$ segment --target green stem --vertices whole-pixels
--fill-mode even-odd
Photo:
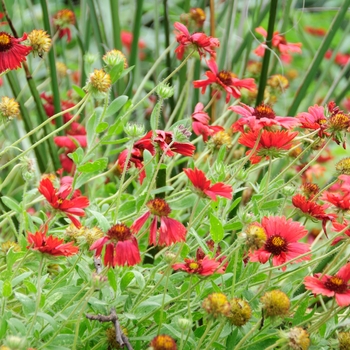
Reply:
[[[266,42],[267,47],[264,54],[261,72],[258,93],[256,103],[257,106],[263,102],[265,89],[267,81],[269,64],[271,53],[273,33],[274,31],[274,25],[275,23],[278,4],[278,0],[271,0],[270,7],[270,12],[268,26]]]
[[[350,0],[343,0],[342,6],[339,10],[337,15],[334,19],[329,28],[328,32],[314,58],[310,65],[308,70],[304,76],[304,78],[300,85],[300,87],[296,94],[291,106],[287,114],[287,115],[291,116],[295,115],[300,104],[304,97],[307,96],[307,90],[310,85],[314,80],[318,73],[318,69],[321,63],[324,59],[324,56],[330,45],[337,31],[342,24],[345,16],[350,5]]]
[[[214,334],[211,338],[208,344],[205,348],[204,350],[210,350],[212,349],[211,345],[217,340],[221,333],[226,323],[226,319],[222,319],[220,323],[218,328]]]
[[[259,320],[258,320],[254,327],[252,327],[249,331],[239,342],[235,347],[234,349],[237,350],[243,345],[245,341],[249,339],[254,332],[260,327],[262,319],[261,319]]]
[[[160,309],[160,313],[158,329],[157,335],[159,335],[161,330],[163,318],[165,303],[165,297],[167,293],[169,279],[169,275],[170,271],[169,269],[166,276],[163,295],[162,302]]]
[[[204,340],[210,331],[212,326],[213,321],[211,320],[213,319],[210,319],[207,324],[207,326],[204,333],[203,334],[201,338],[200,338],[196,348],[196,350],[200,350],[201,348],[201,346]]]
[[[103,56],[105,52],[104,51],[103,44],[102,35],[100,27],[100,22],[98,19],[95,7],[93,0],[87,0],[88,5],[90,10],[91,17],[90,17],[92,24],[96,42],[97,48],[99,52],[101,63],[102,61],[102,56]]]
[[[37,284],[37,295],[35,309],[33,318],[30,326],[27,333],[27,337],[31,335],[31,332],[33,328],[35,325],[38,312],[40,306],[41,294],[41,279],[44,262],[44,256],[45,255],[41,254],[38,271]]]
[[[119,17],[119,0],[110,0],[110,5],[112,22],[113,38],[114,49],[115,48],[121,50],[122,48],[122,44],[120,34],[121,31]]]
[[[55,56],[54,45],[52,45],[48,53],[48,57],[49,61],[51,84],[53,100],[55,114],[61,112],[60,94],[58,85],[58,81],[56,67]],[[50,22],[50,18],[48,10],[47,1],[45,0],[40,0],[42,11],[43,18],[44,28],[51,37],[52,34]],[[63,118],[56,118],[56,126],[59,127],[63,125]],[[62,136],[62,133],[58,134]]]

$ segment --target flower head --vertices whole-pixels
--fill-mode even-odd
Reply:
[[[154,138],[154,142],[158,144],[161,150],[165,151],[167,156],[174,156],[174,152],[177,153],[181,154],[185,156],[192,156],[195,150],[195,146],[188,142],[180,142],[174,141],[174,135],[171,131],[167,132],[162,130],[156,130],[156,132],[157,136]]]
[[[105,246],[104,260],[104,264],[114,268],[116,265],[121,266],[127,265],[128,266],[132,266],[140,262],[141,260],[140,254],[137,241],[135,237],[131,231],[129,227],[122,223],[114,224],[107,232],[105,236],[99,239],[91,245],[90,250],[96,250],[95,256],[100,257],[103,247]]]
[[[343,175],[350,175],[350,157],[349,157],[341,160],[337,163],[335,167],[338,172],[339,173]]]
[[[287,63],[290,63],[292,59],[290,52],[301,53],[301,49],[302,43],[288,43],[283,35],[279,34],[279,31],[274,31],[272,39],[272,46],[278,50],[281,55],[281,60]],[[254,51],[257,56],[264,56],[266,44],[262,44]],[[261,27],[259,27],[254,30],[260,34],[264,37],[267,38],[267,33],[265,29]]]
[[[220,131],[224,131],[224,127],[214,125],[216,126],[209,125],[210,116],[203,110],[204,107],[202,103],[197,103],[196,107],[195,105],[195,110],[191,117],[192,117],[192,128],[195,134],[198,135],[202,135],[204,143],[205,142],[207,141],[209,136],[213,136],[214,135]]]
[[[30,53],[32,49],[31,47],[20,44],[23,41],[27,39],[27,35],[25,32],[21,38],[15,38],[9,34],[5,32],[0,32],[0,74],[8,69],[14,70],[21,67],[21,63],[26,60],[26,56]]]
[[[315,105],[308,108],[308,112],[303,112],[298,114],[296,118],[299,119],[300,124],[301,128],[309,129],[314,130],[320,129],[319,134],[320,137],[323,137],[324,133],[325,128],[326,130],[327,124],[327,119],[325,115],[324,114],[324,108],[321,106]]]
[[[29,248],[40,251],[41,253],[45,253],[54,256],[70,256],[76,254],[80,248],[73,246],[73,242],[64,243],[64,240],[58,238],[53,236],[46,236],[48,228],[49,227],[45,226],[34,234],[28,232],[27,239],[30,245],[26,248]]]
[[[350,347],[350,332],[339,332],[338,335],[339,346],[339,350],[348,350]]]
[[[158,245],[162,246],[164,245],[169,246],[174,243],[178,242],[185,241],[186,235],[186,229],[181,223],[174,219],[167,217],[171,212],[170,206],[168,204],[165,200],[160,198],[155,199],[151,200],[147,203],[148,211],[140,217],[134,221],[131,227],[131,230],[136,233],[139,232],[142,227],[151,215],[154,216],[151,223],[150,228],[150,232],[149,243],[152,245],[156,245],[158,241]],[[157,226],[158,217],[160,220],[160,227],[157,231]],[[158,232],[159,236],[157,240],[157,232]]]
[[[219,182],[211,186],[211,181],[207,179],[204,172],[196,168],[194,169],[184,169],[185,173],[192,183],[199,195],[204,197],[208,197],[216,202],[218,196],[224,197],[232,200],[232,186]]]
[[[271,106],[267,105],[263,103],[258,106],[254,108],[246,105],[240,102],[241,106],[237,106],[239,105],[228,107],[232,111],[243,116],[243,118],[238,119],[232,126],[233,131],[235,132],[239,131],[244,132],[244,125],[248,126],[252,131],[259,130],[265,127],[269,127],[274,125],[284,127],[282,128],[291,129],[298,125],[299,125],[299,120],[295,118],[291,117],[285,117],[277,116]]]
[[[119,50],[114,49],[107,52],[106,53],[103,57],[102,59],[109,69],[111,69],[116,66],[122,62],[123,62],[123,65],[124,69],[128,67],[128,64],[125,55]]]
[[[76,216],[85,216],[85,213],[83,209],[89,206],[89,201],[87,197],[82,196],[78,195],[78,196],[73,195],[71,199],[67,199],[70,194],[72,190],[71,186],[67,185],[63,185],[57,190],[53,185],[49,178],[45,178],[40,182],[38,190],[44,196],[51,206],[53,208],[57,210],[66,214],[68,218],[72,221],[75,226],[79,228],[81,225]]]
[[[203,309],[209,314],[213,316],[214,318],[218,318],[220,316],[226,316],[229,314],[230,310],[230,304],[226,296],[222,293],[212,293],[206,298],[204,300],[202,304]]]
[[[0,107],[0,120],[4,123],[8,122],[7,121],[17,117],[20,115],[19,105],[18,102],[16,102],[14,98],[11,98],[4,96],[1,98]]]
[[[288,333],[289,345],[291,349],[300,350],[305,350],[309,349],[310,343],[309,335],[307,331],[300,327],[292,327]]]
[[[43,30],[33,30],[28,36],[28,38],[30,42],[32,48],[33,54],[37,53],[40,58],[44,53],[49,51],[51,46],[51,39],[47,32]]]
[[[85,87],[85,88],[88,92],[92,92],[94,95],[99,96],[99,95],[104,96],[109,90],[111,86],[111,79],[109,74],[107,73],[102,69],[98,70],[99,69],[94,69],[94,72],[90,74],[88,81]]]
[[[207,53],[209,53],[211,57],[216,57],[215,48],[220,46],[219,39],[211,37],[203,33],[195,33],[191,35],[188,30],[186,26],[181,23],[175,22],[174,26],[175,30],[176,39],[179,45],[175,50],[176,55],[178,59],[182,59],[186,48],[190,48],[198,51],[201,58]]]
[[[196,88],[201,88],[202,95],[204,94],[208,85],[213,85],[213,90],[226,92],[226,103],[228,103],[232,95],[235,98],[240,98],[241,94],[240,90],[243,88],[250,90],[257,88],[255,84],[254,79],[250,78],[240,80],[231,72],[225,70],[219,72],[215,60],[210,59],[207,63],[210,70],[205,73],[208,79],[206,80],[198,80],[193,82],[193,86]]]
[[[324,211],[328,207],[324,205],[320,205],[315,202],[311,200],[305,199],[307,198],[300,194],[296,194],[296,195],[292,197],[292,202],[295,207],[299,209],[305,214],[309,216],[310,218],[318,220],[322,220],[322,225],[325,232],[326,234],[326,224],[328,221],[332,221],[338,216],[335,214],[328,214]]]
[[[177,350],[177,347],[174,339],[171,337],[167,335],[159,335],[154,338],[153,339],[150,344],[152,350]]]
[[[280,157],[288,150],[293,146],[292,141],[298,134],[297,132],[291,132],[284,130],[271,131],[267,130],[263,130],[257,147],[255,153],[251,156],[250,160],[252,164],[259,163],[265,156],[267,159]],[[249,131],[246,133],[242,133],[238,141],[241,144],[249,148],[253,148],[258,138],[259,132],[258,130],[254,131]],[[250,154],[251,151],[247,151],[246,154]]]
[[[230,322],[232,324],[238,327],[240,327],[244,325],[248,322],[251,317],[252,313],[251,307],[250,307],[249,303],[242,299],[236,298],[234,298],[229,301],[230,306],[230,310],[227,316],[226,316]]]
[[[193,259],[184,259],[186,263],[181,263],[173,264],[172,267],[175,270],[182,270],[190,274],[196,274],[204,276],[208,276],[217,273],[221,274],[225,272],[225,267],[219,268],[221,262],[211,258],[208,256],[206,256],[202,259],[197,260]]]
[[[283,292],[279,290],[274,290],[266,292],[263,296],[262,296],[260,300],[263,305],[264,314],[268,317],[280,316],[284,316],[288,314],[290,306],[290,301],[287,295]]]
[[[62,38],[66,35],[68,44],[71,40],[71,32],[69,26],[75,24],[75,16],[74,12],[68,9],[64,9],[59,11],[53,16],[53,22],[57,29],[59,33],[59,37]]]
[[[337,304],[342,307],[350,305],[350,284],[348,283],[350,279],[350,263],[348,263],[340,269],[335,275],[323,275],[319,273],[312,276],[305,277],[304,282],[306,289],[311,290],[315,294],[320,294],[329,297],[335,297]]]
[[[297,241],[307,235],[307,230],[300,223],[292,221],[291,219],[288,220],[284,217],[279,217],[264,217],[261,224],[265,230],[267,238],[264,245],[259,249],[249,254],[250,261],[255,262],[266,263],[271,258],[274,266],[278,266],[298,257],[303,254],[308,253],[310,250],[308,245],[304,243],[300,243]],[[293,262],[299,262],[303,260],[310,260],[310,256],[304,256]],[[285,265],[282,269],[283,270],[287,269]]]
[[[252,251],[254,251],[263,247],[267,239],[267,236],[265,228],[259,223],[255,222],[248,225],[246,229],[244,231],[244,235],[246,238],[246,244],[248,248]]]

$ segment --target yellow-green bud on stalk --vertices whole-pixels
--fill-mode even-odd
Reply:
[[[19,105],[15,100],[14,98],[10,98],[5,96],[1,98],[0,107],[0,123],[5,123],[14,118],[18,117],[20,114]]]
[[[87,83],[84,88],[85,91],[92,93],[93,97],[97,98],[95,99],[100,99],[104,98],[108,95],[110,87],[111,87],[111,80],[110,75],[103,70],[101,69],[102,70],[95,69],[93,73],[91,73],[88,79]]]
[[[290,197],[294,195],[296,191],[294,186],[288,186],[288,185],[284,187],[281,190],[282,194],[286,197]]]
[[[85,54],[83,58],[84,58],[84,62],[85,62],[90,65],[91,65],[96,62],[97,57],[96,55],[88,52],[88,53]]]
[[[123,67],[124,69],[128,67],[128,64],[125,56],[121,51],[114,49],[107,52],[106,53],[102,58],[104,62],[106,65],[106,71],[110,71],[113,68],[121,63],[123,63]]]
[[[160,83],[157,88],[156,91],[156,92],[160,99],[167,99],[173,96],[174,92],[174,88],[168,84],[166,83]]]
[[[124,131],[129,137],[134,138],[138,138],[145,134],[145,129],[144,125],[137,124],[128,122],[124,127]]]
[[[177,320],[177,324],[182,331],[185,331],[191,328],[192,326],[192,322],[188,319],[184,318],[180,318]]]

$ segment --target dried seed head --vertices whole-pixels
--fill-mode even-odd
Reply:
[[[245,301],[241,299],[237,298],[234,298],[230,300],[230,311],[227,317],[231,323],[232,324],[238,327],[242,326],[248,322],[251,317],[252,313],[252,311],[250,305]]]
[[[214,294],[210,294],[206,299],[205,298],[202,304],[203,309],[209,314],[216,318],[220,316],[227,316],[230,311],[230,305],[226,296],[222,293],[212,293]]]
[[[267,292],[260,298],[262,305],[263,303],[263,308],[264,312],[267,317],[274,316],[283,316],[287,315],[290,307],[290,301],[287,295],[281,291],[279,290],[275,290]]]

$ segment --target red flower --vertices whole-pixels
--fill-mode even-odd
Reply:
[[[106,236],[99,239],[91,245],[90,250],[96,250],[95,254],[96,258],[100,256],[103,248],[105,246],[104,262],[105,266],[110,266],[114,268],[116,265],[121,266],[127,265],[128,266],[132,266],[141,262],[141,259],[137,241],[135,237],[127,226],[121,223],[119,223],[111,227],[106,234]]]
[[[76,254],[80,248],[73,246],[73,242],[64,243],[64,240],[58,238],[53,236],[46,236],[48,228],[46,225],[43,227],[43,231],[39,231],[34,234],[28,233],[27,239],[30,245],[26,248],[29,248],[40,251],[41,253],[45,253],[54,256],[70,256]]]
[[[216,56],[215,47],[219,47],[220,43],[218,39],[208,36],[203,33],[195,33],[191,35],[185,25],[179,22],[175,22],[174,26],[176,30],[175,32],[177,41],[179,45],[175,50],[176,55],[178,59],[182,59],[186,48],[190,47],[197,50],[201,58],[207,53],[209,53],[211,57],[215,58]]]
[[[316,130],[320,129],[319,134],[320,137],[323,137],[325,128],[327,127],[327,120],[324,114],[324,108],[321,106],[315,105],[313,106],[308,108],[308,112],[303,112],[298,114],[297,117],[299,119],[302,128]]]
[[[347,238],[346,237],[347,235],[350,239],[350,228],[349,226],[350,224],[345,218],[343,224],[336,222],[338,221],[333,221],[332,224],[334,231],[339,232],[344,231],[342,232],[346,235],[344,236],[339,236],[337,237],[333,240],[331,245],[335,245],[339,242]]]
[[[203,95],[206,90],[207,86],[213,84],[213,90],[221,90],[226,92],[226,104],[230,99],[231,95],[236,98],[241,98],[240,88],[245,88],[249,90],[254,90],[256,87],[254,79],[250,78],[239,80],[241,79],[236,78],[236,75],[231,72],[227,71],[219,71],[215,60],[211,59],[207,63],[210,70],[205,73],[208,79],[206,80],[198,80],[193,82],[193,86],[196,88],[200,88]]]
[[[217,200],[216,196],[221,196],[232,200],[232,187],[221,182],[215,184],[211,186],[211,181],[207,179],[204,172],[196,168],[194,170],[190,169],[184,169],[185,173],[201,196],[208,197],[214,201]]]
[[[275,158],[280,157],[284,153],[283,151],[289,150],[293,146],[292,141],[297,135],[297,132],[290,132],[283,130],[273,131],[263,130],[259,143],[254,154],[250,159],[252,164],[259,163],[263,157],[269,158],[273,157]],[[247,147],[253,148],[258,138],[259,133],[258,129],[254,131],[250,131],[242,134],[238,140],[239,143]],[[247,151],[246,154],[250,154],[250,151]]]
[[[327,236],[326,229],[326,224],[328,221],[332,221],[338,216],[335,214],[328,214],[324,211],[329,207],[324,205],[320,205],[310,200],[306,199],[303,195],[299,194],[296,194],[296,195],[292,197],[292,202],[295,207],[299,209],[305,214],[314,219],[322,221],[322,225],[325,233]]]
[[[287,63],[291,63],[292,57],[289,53],[292,52],[301,53],[301,48],[302,44],[300,43],[288,43],[282,34],[281,36],[277,30],[273,35],[272,40],[272,46],[277,48],[281,55],[281,60]],[[265,51],[266,43],[259,45],[257,49],[254,51],[256,55],[260,56],[264,56]],[[265,29],[261,27],[259,27],[254,30],[266,38],[267,37],[267,33]]]
[[[15,38],[9,34],[5,32],[0,32],[0,74],[8,69],[13,70],[21,67],[21,62],[26,61],[26,57],[31,51],[33,47],[27,46],[22,45],[19,43],[27,39],[27,35],[25,32],[21,38]]]
[[[323,275],[319,273],[312,276],[305,277],[304,282],[306,289],[311,290],[315,294],[320,294],[329,297],[335,297],[337,304],[341,307],[345,307],[350,305],[350,286],[348,282],[350,278],[350,263],[348,263],[340,269],[337,274],[333,275]]]
[[[59,11],[53,16],[53,22],[57,29],[59,33],[59,37],[62,38],[66,35],[68,44],[71,40],[71,32],[69,26],[75,24],[75,16],[74,12],[68,9],[64,9]]]
[[[335,63],[340,64],[338,65],[344,66],[347,64],[350,58],[350,56],[349,54],[337,53],[335,57]],[[331,50],[327,50],[327,51],[324,58],[329,59],[332,57],[333,53],[333,51]]]
[[[175,271],[180,269],[187,272],[191,274],[198,274],[203,276],[207,276],[211,275],[215,273],[219,273],[221,274],[225,272],[225,268],[223,267],[219,268],[220,264],[220,262],[210,258],[209,256],[205,256],[204,258],[196,261],[197,260],[191,259],[184,259],[186,263],[181,263],[173,264],[172,267]]]
[[[261,224],[265,230],[267,237],[266,241],[263,247],[251,253],[249,253],[250,261],[255,262],[266,263],[272,256],[272,262],[275,267],[283,264],[290,260],[297,258],[297,257],[310,251],[308,244],[296,242],[300,239],[307,235],[308,231],[300,223],[292,221],[291,219],[288,220],[284,217],[264,217]],[[294,262],[299,262],[303,260],[310,260],[310,256],[304,256]],[[285,266],[282,268],[283,272],[286,268]]]
[[[205,142],[207,142],[209,136],[211,136],[215,134],[220,131],[224,131],[225,129],[223,127],[219,126],[215,126],[209,125],[210,118],[208,114],[203,110],[204,107],[202,103],[197,103],[196,107],[195,105],[195,110],[191,117],[192,117],[192,128],[195,134],[198,135],[202,135],[204,143]]]
[[[81,217],[86,215],[83,209],[89,206],[89,201],[87,197],[81,196],[72,197],[72,199],[66,199],[72,191],[71,186],[67,185],[61,186],[59,190],[55,189],[50,179],[46,178],[40,181],[38,190],[46,199],[54,209],[64,212],[77,228],[81,227],[80,223],[75,216]]]
[[[234,132],[241,131],[239,132],[244,132],[244,125],[247,125],[252,131],[259,130],[265,127],[269,127],[275,125],[281,126],[287,129],[290,129],[298,125],[299,125],[299,120],[293,117],[286,117],[276,116],[274,110],[268,105],[262,104],[256,107],[257,108],[250,107],[240,102],[241,106],[237,106],[239,105],[228,107],[232,111],[243,116],[244,117],[239,119],[231,126]]]
[[[346,193],[334,193],[327,191],[325,191],[322,196],[321,198],[322,200],[330,203],[338,209],[344,211],[348,211],[350,208],[350,193],[344,194]]]
[[[157,218],[160,217],[160,227],[158,231],[159,235],[158,240],[158,245],[162,246],[164,245],[169,246],[174,243],[182,241],[185,241],[186,235],[186,228],[179,222],[174,219],[168,217],[171,211],[170,207],[164,199],[156,198],[157,199],[151,200],[147,203],[148,211],[140,217],[132,224],[131,229],[135,233],[139,232],[142,227],[151,215],[154,215],[150,227],[150,234],[149,241],[150,245],[157,245]]]
[[[62,148],[66,148],[71,152],[75,151],[79,145],[82,147],[87,147],[87,139],[86,135],[72,135],[68,136],[58,136],[54,137],[54,141],[57,146]]]
[[[312,35],[322,37],[326,35],[327,31],[325,29],[321,28],[316,28],[308,26],[305,26],[304,28],[306,32]]]
[[[195,150],[195,146],[188,142],[187,143],[173,142],[173,133],[171,132],[167,132],[160,130],[156,130],[157,135],[154,139],[154,143],[155,141],[159,146],[166,154],[168,156],[174,156],[174,152],[177,153],[181,154],[185,156],[192,156]],[[169,147],[170,143],[171,145],[169,149]]]

